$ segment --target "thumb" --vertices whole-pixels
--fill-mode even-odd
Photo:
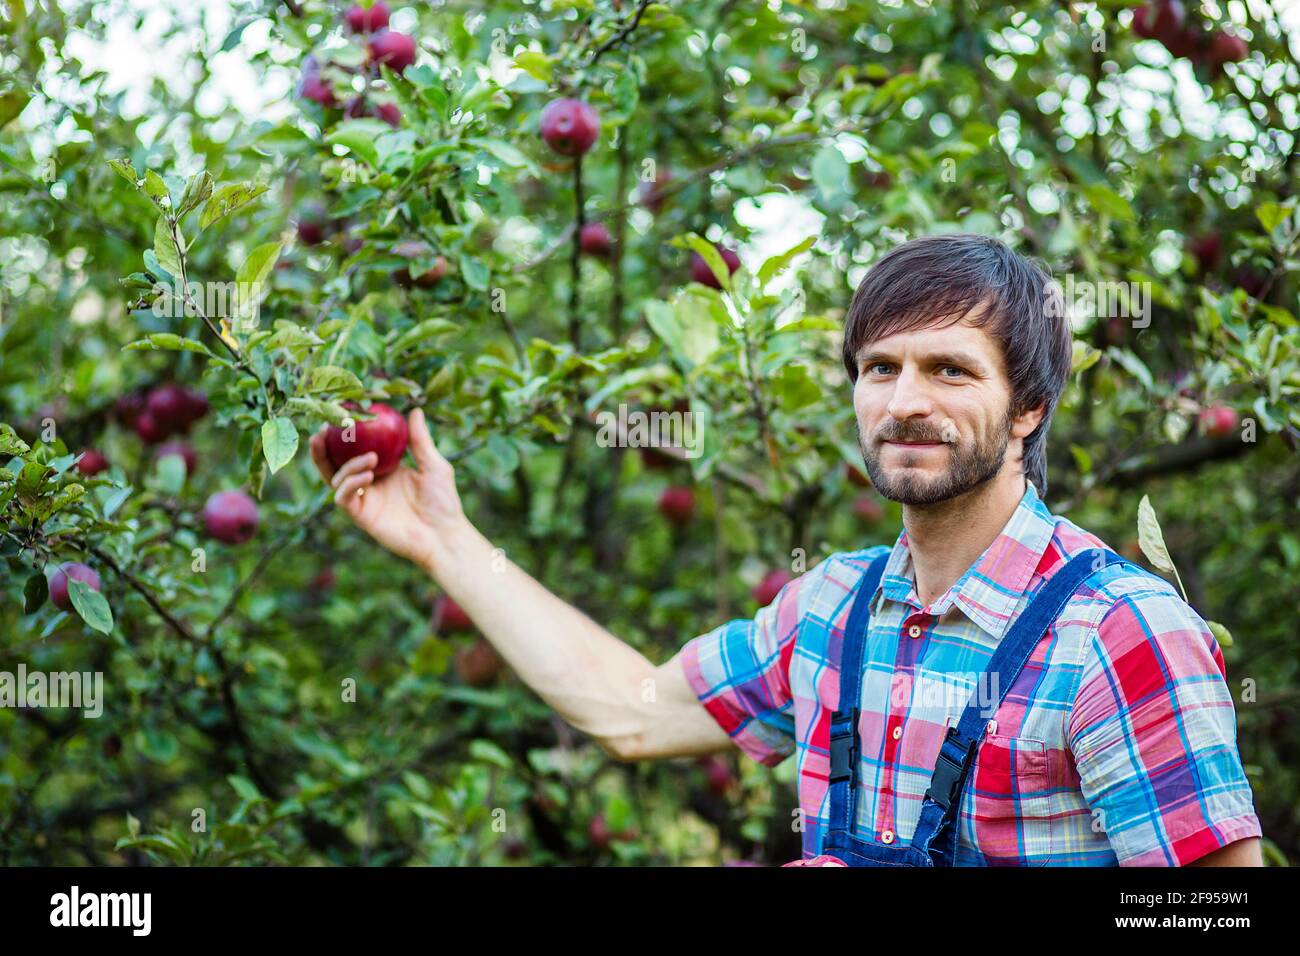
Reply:
[[[410,435],[410,447],[412,455],[421,473],[430,474],[440,465],[446,466],[447,463],[437,450],[429,433],[422,409],[416,408],[410,413],[408,423]]]

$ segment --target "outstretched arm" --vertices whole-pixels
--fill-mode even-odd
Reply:
[[[311,439],[312,456],[323,477],[336,489],[335,501],[355,523],[388,549],[417,563],[459,604],[520,678],[574,727],[592,736],[611,755],[624,760],[699,754],[727,748],[731,740],[699,702],[687,682],[677,657],[658,667],[572,605],[558,598],[491,544],[465,516],[455,485],[453,466],[437,451],[419,409],[410,414],[411,451],[417,468],[404,467],[376,481],[373,471],[378,458],[372,453],[353,458],[335,471],[326,454],[322,430]]]

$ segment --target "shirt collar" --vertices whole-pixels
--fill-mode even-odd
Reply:
[[[937,619],[955,605],[996,641],[1003,636],[1055,532],[1055,519],[1039,496],[1034,485],[1026,480],[1026,489],[1015,510],[999,534],[973,565],[943,594],[930,605],[929,613]],[[909,605],[919,610],[923,607],[916,593],[914,571],[906,533],[903,529],[896,540],[882,575],[881,589],[885,598]]]

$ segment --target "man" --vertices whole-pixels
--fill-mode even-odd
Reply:
[[[734,620],[690,641],[673,659],[658,667],[495,552],[462,512],[451,466],[434,448],[419,409],[410,416],[415,465],[375,482],[373,454],[355,458],[334,473],[318,433],[312,455],[350,518],[389,549],[419,564],[462,606],[519,676],[570,723],[622,760],[702,754],[733,744],[766,765],[796,754],[804,862],[860,861],[907,849],[909,865],[1204,865],[1261,865],[1258,821],[1235,743],[1235,716],[1221,652],[1206,624],[1163,579],[1124,563],[1083,569],[1089,555],[1113,556],[1100,540],[1045,508],[1045,442],[1053,411],[1070,374],[1070,329],[1048,274],[992,238],[950,234],[909,241],[882,258],[863,279],[846,317],[843,347],[865,465],[879,493],[902,504],[904,529],[894,546],[833,554],[782,590],[753,620]],[[1077,588],[1062,574],[1060,612],[1037,605],[1015,632],[1011,627],[1056,571],[1082,568]],[[935,858],[910,846],[924,806],[928,828],[946,814]],[[1003,641],[1025,647],[1025,660],[990,676],[994,653]],[[841,669],[841,652],[852,646],[862,665]],[[941,784],[943,756],[965,746]],[[862,586],[874,567],[879,586]]]

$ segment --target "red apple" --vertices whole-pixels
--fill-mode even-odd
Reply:
[[[309,588],[316,592],[325,592],[333,589],[336,583],[336,573],[333,568],[328,566],[318,571],[309,584]]]
[[[210,406],[206,393],[198,389],[186,388],[185,391],[187,403],[187,424],[192,423],[204,417],[208,413]]]
[[[331,108],[338,105],[331,85],[321,74],[319,63],[314,56],[309,56],[303,61],[298,89],[298,95],[303,98]]]
[[[1202,410],[1198,416],[1203,430],[1206,435],[1213,438],[1223,437],[1234,434],[1239,422],[1239,415],[1233,408],[1222,405],[1216,405]]]
[[[613,246],[613,240],[607,227],[601,222],[585,223],[580,231],[579,239],[582,252],[597,257],[606,257],[611,253]]]
[[[241,490],[228,490],[215,493],[209,497],[202,512],[202,516],[207,533],[215,539],[230,544],[240,544],[252,538],[256,531],[259,519],[257,503]]]
[[[859,487],[867,488],[871,487],[871,481],[864,471],[845,461],[844,467],[846,476],[849,482]]]
[[[155,451],[155,457],[159,459],[167,455],[175,455],[182,458],[184,463],[187,477],[194,475],[197,467],[197,455],[191,446],[186,443],[178,441],[169,441],[158,445]]]
[[[170,430],[158,421],[152,413],[146,409],[136,416],[133,427],[138,436],[148,444],[154,444],[167,438],[171,434]]]
[[[181,429],[190,423],[191,400],[186,390],[180,384],[168,383],[154,388],[148,395],[146,408],[157,424],[171,433]]]
[[[1227,62],[1240,62],[1249,54],[1249,48],[1246,42],[1236,35],[1226,32],[1215,32],[1212,36],[1208,53],[1208,59],[1216,68]]]
[[[457,674],[461,681],[472,687],[482,688],[494,684],[503,669],[504,662],[490,644],[484,639],[480,637],[471,647],[457,649],[455,656],[455,666]]]
[[[308,246],[318,245],[325,241],[329,223],[327,213],[323,206],[317,203],[309,203],[299,210],[297,225],[297,235],[300,242]]]
[[[565,156],[576,156],[586,153],[598,138],[600,126],[598,114],[590,105],[583,101],[570,98],[562,98],[550,102],[543,108],[540,119],[540,130],[542,138],[553,151]]]
[[[108,469],[110,465],[109,461],[102,453],[95,449],[86,449],[76,464],[77,469],[82,475],[93,476]]]
[[[1267,281],[1267,275],[1246,265],[1237,268],[1233,274],[1233,283],[1242,289],[1253,298],[1259,298],[1264,291]]]
[[[120,396],[116,399],[112,408],[112,415],[125,427],[133,427],[138,416],[145,409],[147,392],[143,389],[133,389],[132,391]]]
[[[440,634],[463,633],[475,630],[473,622],[457,602],[447,595],[443,595],[435,603],[431,623],[434,630]]]
[[[60,565],[49,578],[49,597],[54,605],[64,611],[72,611],[73,607],[69,591],[69,578],[82,582],[98,593],[101,588],[101,581],[98,573],[84,563],[71,562]]]
[[[870,524],[875,524],[884,518],[884,510],[880,504],[872,495],[862,495],[855,499],[854,506],[854,512],[857,517]]]
[[[1180,0],[1152,0],[1148,4],[1134,11],[1133,26],[1138,35],[1145,38],[1154,38],[1162,40],[1177,33],[1183,29],[1185,20],[1185,10]]]
[[[417,55],[417,47],[414,38],[408,35],[385,29],[374,34],[368,44],[369,54],[372,61],[388,66],[393,71],[401,73],[414,63]]]
[[[1206,273],[1213,272],[1219,265],[1222,254],[1222,235],[1217,231],[1212,231],[1194,238],[1188,243],[1188,249],[1197,261],[1201,272]]]
[[[648,470],[663,471],[671,470],[679,460],[675,457],[661,453],[657,447],[643,446],[639,448],[640,456],[644,465]]]
[[[691,266],[691,278],[698,283],[717,289],[721,287],[716,277],[703,257],[698,253],[692,251]],[[731,274],[740,267],[740,260],[737,254],[729,249],[716,247]]]
[[[781,589],[795,577],[791,572],[783,568],[770,570],[757,585],[753,588],[751,593],[754,600],[762,607],[770,605],[776,598]]]
[[[690,521],[694,513],[695,505],[695,495],[692,488],[680,486],[673,486],[665,489],[658,500],[658,508],[661,514],[671,523],[678,526],[684,525]]]
[[[374,417],[367,420],[356,420],[347,430],[331,425],[326,434],[326,450],[331,463],[337,468],[353,458],[374,451],[379,459],[373,471],[376,478],[385,476],[396,470],[408,445],[408,426],[404,417],[390,406],[375,401],[367,411]],[[355,403],[346,403],[345,407],[356,409]]]
[[[399,107],[392,101],[380,103],[376,106],[376,113],[378,117],[396,129],[401,123],[401,113]]]
[[[345,16],[346,23],[353,33],[366,33],[384,29],[388,26],[390,11],[386,4],[381,0],[377,0],[368,8],[364,7],[359,4],[354,5],[347,10]]]
[[[704,770],[707,778],[709,789],[715,796],[722,797],[728,794],[733,787],[734,781],[730,768],[725,760],[718,756],[701,757],[697,762]]]

